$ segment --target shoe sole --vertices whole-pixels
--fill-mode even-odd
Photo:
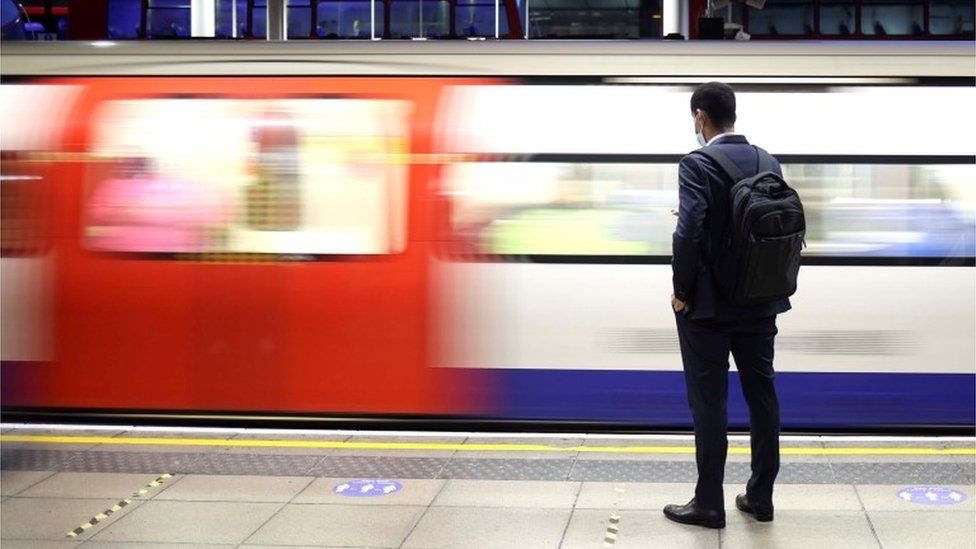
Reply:
[[[714,529],[722,529],[726,527],[725,521],[713,522],[704,521],[684,520],[665,513],[666,518],[674,522],[682,524],[704,527]]]
[[[744,513],[751,515],[759,522],[769,522],[773,521],[773,514],[763,514],[757,513],[750,509],[746,509],[736,504],[737,509]]]

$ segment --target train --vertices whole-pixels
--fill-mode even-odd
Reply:
[[[775,363],[785,431],[972,429],[976,395],[976,141],[966,122],[976,118],[976,55],[971,42],[773,43],[638,41],[493,42],[350,43],[121,42],[5,44],[0,56],[0,146],[2,157],[2,351],[0,401],[5,417],[208,418],[212,421],[412,421],[431,428],[462,423],[653,430],[686,429],[691,425],[670,299],[670,251],[680,158],[696,148],[688,99],[696,84],[717,79],[733,86],[739,99],[736,130],[777,157],[807,208],[808,235],[792,310],[779,316]],[[748,427],[747,409],[732,378],[730,427]]]

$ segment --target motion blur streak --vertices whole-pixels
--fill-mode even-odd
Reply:
[[[836,58],[786,50],[764,58],[755,44],[734,59],[699,46],[686,54],[657,45],[563,45],[503,46],[511,76],[497,77],[501,57],[461,55],[446,50],[431,59],[349,50],[343,66],[308,62],[309,70],[354,74],[299,75],[295,58],[271,48],[257,64],[240,63],[240,52],[201,55],[202,66],[235,72],[221,76],[173,76],[175,58],[149,50],[136,65],[123,63],[129,44],[73,56],[30,57],[49,72],[42,77],[25,74],[28,55],[3,53],[4,67],[17,66],[20,79],[1,87],[2,360],[0,390],[4,408],[249,416],[415,415],[470,418],[587,421],[685,429],[690,422],[670,307],[670,245],[677,202],[677,162],[694,146],[689,73],[720,80],[716,67],[753,75],[739,85],[739,131],[778,157],[807,207],[808,242],[793,311],[779,318],[777,365],[785,428],[969,426],[976,395],[976,284],[976,143],[956,121],[975,111],[972,64],[921,64],[933,47],[973,61],[973,51],[945,45],[862,45],[850,55],[879,62],[838,66]],[[745,407],[732,390],[731,423],[746,425]],[[533,72],[556,59],[565,78],[552,79]]]

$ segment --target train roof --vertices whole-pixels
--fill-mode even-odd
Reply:
[[[769,77],[836,79],[865,78],[976,78],[976,50],[972,42],[842,41],[737,42],[733,41],[443,41],[289,41],[281,42],[188,40],[184,41],[80,42],[5,42],[0,53],[0,72],[3,76],[216,75],[406,75],[429,76],[563,76],[652,77],[693,80],[708,77],[762,78]]]

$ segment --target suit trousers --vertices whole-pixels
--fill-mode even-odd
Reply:
[[[727,431],[727,409],[729,353],[734,357],[750,416],[751,474],[746,490],[749,501],[755,506],[772,508],[773,485],[780,465],[779,448],[780,411],[775,388],[773,367],[774,339],[777,332],[775,315],[770,317],[726,322],[696,321],[677,313],[676,319],[689,403],[693,416],[698,477],[695,493],[696,503],[707,509],[724,510],[723,485],[724,471],[728,448]]]

